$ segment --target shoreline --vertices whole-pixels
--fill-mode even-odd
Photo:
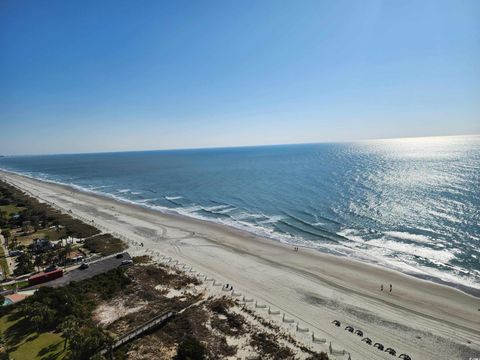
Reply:
[[[262,238],[238,229],[176,214],[167,214],[137,205],[120,202],[104,196],[86,193],[70,187],[1,171],[0,176],[24,191],[44,201],[50,202],[79,216],[94,220],[96,224],[145,243],[145,249],[172,256],[202,272],[234,285],[240,291],[283,311],[303,325],[307,325],[318,336],[331,340],[352,354],[352,359],[385,359],[384,354],[349,335],[342,329],[330,324],[334,318],[345,324],[352,324],[364,330],[370,337],[410,355],[414,359],[437,359],[439,354],[448,354],[448,358],[459,359],[480,353],[480,323],[478,319],[479,299],[454,288],[419,279],[396,271],[346,258],[323,253],[313,249],[302,248],[298,253],[293,251],[291,246],[269,239]],[[379,284],[393,284],[393,292],[380,291]]]
[[[224,227],[232,231],[238,231],[241,236],[250,236],[290,247],[295,246],[302,248],[304,250],[315,251],[323,255],[330,256],[360,263],[366,266],[372,266],[391,271],[420,280],[455,289],[464,293],[480,299],[480,288],[469,286],[461,283],[443,279],[438,276],[419,272],[417,273],[406,270],[405,271],[395,266],[389,266],[385,263],[379,263],[358,258],[351,257],[341,254],[336,254],[324,251],[320,248],[312,247],[305,245],[283,242],[279,239],[262,234],[258,234],[243,228],[227,224],[217,221],[186,215],[169,208],[160,206],[150,206],[131,200],[122,198],[115,195],[87,189],[77,185],[58,182],[51,180],[35,178],[35,177],[17,172],[0,169],[0,176],[4,173],[27,178],[32,180],[46,183],[62,187],[66,190],[75,191],[103,199],[121,203],[139,208],[166,216],[179,217],[185,220],[192,221],[198,221],[205,224],[209,224],[220,227]]]

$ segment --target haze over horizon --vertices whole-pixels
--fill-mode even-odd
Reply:
[[[352,1],[327,2],[313,1],[277,3],[272,1],[235,3],[215,2],[192,3],[184,2],[75,2],[49,1],[44,3],[4,1],[0,7],[0,155],[70,153],[226,147],[432,136],[480,134],[480,3],[472,0],[456,1],[422,1],[424,2]]]

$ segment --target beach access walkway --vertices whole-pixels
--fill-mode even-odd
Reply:
[[[174,316],[177,313],[172,311],[168,311],[157,316],[124,335],[114,341],[113,345],[108,349],[103,349],[99,354],[104,355],[109,351],[115,350],[117,348],[131,341],[146,332],[150,331],[166,322],[166,321]]]
[[[167,311],[144,323],[136,328],[114,340],[114,342],[109,349],[104,349],[100,351],[100,355],[105,355],[109,351],[115,350],[117,348],[129,342],[145,333],[150,331],[164,324],[168,320],[174,316],[180,314],[184,312],[188,309],[194,306],[197,306],[206,301],[203,299],[184,308],[179,311]]]

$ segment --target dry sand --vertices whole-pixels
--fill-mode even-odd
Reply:
[[[480,356],[480,299],[452,288],[422,280],[393,271],[345,258],[337,257],[302,248],[297,252],[290,246],[224,226],[171,214],[166,214],[104,197],[78,191],[68,187],[44,182],[0,171],[0,177],[37,198],[54,204],[65,211],[71,210],[73,215],[92,220],[103,229],[120,234],[130,239],[144,244],[143,248],[132,247],[131,252],[157,252],[171,257],[220,282],[232,284],[236,292],[253,299],[285,314],[287,319],[295,320],[301,328],[308,328],[309,332],[297,332],[295,324],[282,323],[282,315],[268,315],[267,309],[257,309],[258,313],[277,321],[290,331],[295,337],[318,350],[327,350],[330,340],[334,349],[345,349],[353,360],[393,359],[394,357],[362,342],[361,338],[344,330],[346,324],[360,329],[370,338],[396,350],[398,355],[405,353],[415,360],[440,359],[467,359]],[[317,338],[326,338],[327,344],[311,343],[312,330]],[[331,323],[335,318],[342,322],[342,327],[335,327]],[[388,284],[393,284],[393,293],[388,292]],[[385,287],[384,292],[379,291],[382,283]],[[336,358],[348,359],[348,355]]]

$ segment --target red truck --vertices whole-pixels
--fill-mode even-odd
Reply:
[[[57,269],[50,271],[46,272],[42,272],[31,276],[28,279],[29,286],[36,285],[53,280],[59,278],[63,276],[63,269]]]

